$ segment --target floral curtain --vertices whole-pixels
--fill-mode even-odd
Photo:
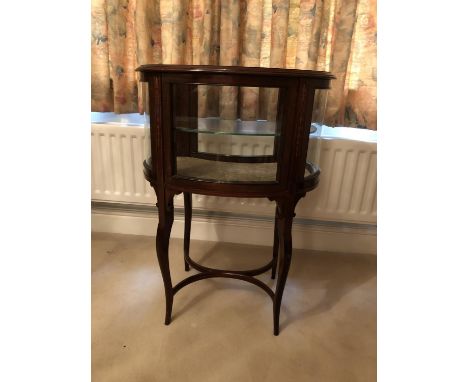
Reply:
[[[328,96],[325,123],[331,126],[349,126],[376,129],[376,0],[158,0],[92,0],[92,111],[113,111],[117,113],[128,113],[142,110],[138,76],[134,69],[140,65],[152,63],[181,64],[233,65],[290,68],[331,71],[336,77]],[[232,114],[239,104],[244,118],[255,117],[265,111],[265,104],[271,101],[276,94],[268,94],[268,89],[223,87],[219,90],[212,87],[200,88],[199,101],[206,114],[216,112],[226,117]],[[219,102],[203,103],[207,96]]]

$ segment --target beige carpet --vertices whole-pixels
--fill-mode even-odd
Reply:
[[[164,295],[162,281],[154,249],[154,238],[149,237],[111,234],[93,234],[92,247],[92,382],[175,381],[227,382],[231,381],[274,382],[278,381],[361,382],[376,380],[376,256],[356,255],[295,250],[289,277],[284,294],[280,323],[280,336],[273,336],[272,303],[266,293],[257,287],[239,280],[217,279],[202,280],[183,289],[175,296],[172,324],[164,326]],[[220,243],[192,241],[192,257],[209,266],[244,268],[262,265],[270,258],[271,248]],[[174,284],[187,275],[183,269],[182,240],[171,239],[170,253]],[[266,274],[258,277],[270,285],[274,283]]]

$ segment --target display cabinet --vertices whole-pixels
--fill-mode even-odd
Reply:
[[[274,335],[278,335],[280,307],[292,256],[291,231],[296,203],[308,192],[318,185],[320,171],[317,165],[307,160],[310,130],[323,119],[323,99],[333,77],[330,73],[304,70],[263,68],[168,65],[143,65],[138,68],[144,97],[146,120],[146,141],[144,175],[156,192],[159,217],[156,240],[156,251],[165,287],[166,307],[165,324],[170,323],[174,295],[183,287],[196,281],[214,277],[234,278],[249,282],[262,288],[273,300]],[[226,270],[210,268],[197,263],[190,256],[190,237],[193,193],[230,197],[264,197],[276,203],[276,208],[272,260],[261,268],[248,270]],[[187,271],[192,267],[199,272],[173,285],[169,267],[168,247],[174,216],[174,195],[184,194],[185,227],[184,238],[184,263]],[[275,290],[253,276],[270,270],[273,279],[278,272]]]

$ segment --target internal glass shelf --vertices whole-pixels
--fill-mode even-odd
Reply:
[[[246,121],[239,119],[234,120],[230,119],[222,119],[218,117],[195,118],[183,117],[176,117],[176,130],[191,133],[198,133],[220,135],[239,135],[262,136],[280,136],[280,132],[278,131],[276,122],[272,121],[262,120]]]

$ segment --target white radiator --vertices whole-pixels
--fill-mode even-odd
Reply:
[[[155,200],[154,192],[143,176],[142,163],[143,163],[144,133],[143,128],[139,126],[127,126],[107,124],[92,124],[92,139],[91,143],[92,155],[92,200],[133,203],[154,204]]]
[[[318,163],[322,171],[319,186],[300,201],[296,209],[297,218],[318,221],[343,222],[376,225],[376,143],[364,140],[332,138],[324,138],[313,140],[316,156],[308,158]],[[125,126],[117,124],[92,124],[92,201],[154,205],[156,201],[154,192],[144,178],[142,169],[144,141],[144,129],[140,126]],[[274,204],[266,199],[251,199],[225,198],[193,195],[193,209],[262,216],[274,216]],[[246,153],[247,149],[253,152],[264,151],[258,142],[250,146],[239,137],[238,144],[241,148],[236,148],[236,142],[230,141],[230,146],[233,151]],[[176,199],[176,207],[183,207],[183,199],[180,194]],[[205,140],[199,144],[209,146],[213,143]]]

